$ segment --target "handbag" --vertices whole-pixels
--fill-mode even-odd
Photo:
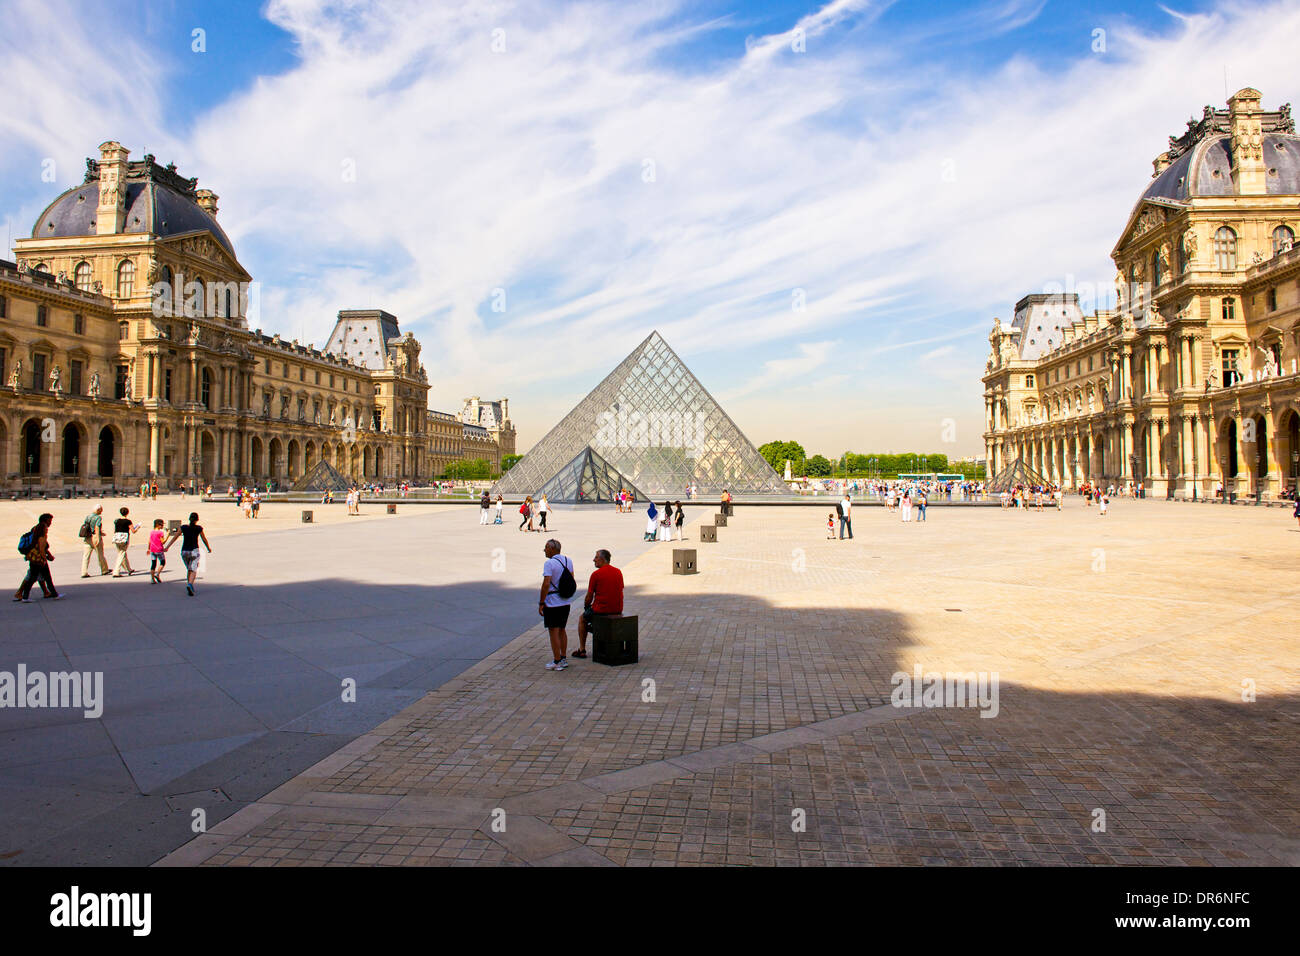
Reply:
[[[129,541],[129,534],[126,532],[115,532],[113,535],[112,540],[115,545],[126,545]]]

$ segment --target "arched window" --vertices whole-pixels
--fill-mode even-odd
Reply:
[[[77,289],[88,292],[91,290],[92,274],[92,270],[90,264],[84,260],[74,267],[74,281]]]
[[[1163,263],[1161,255],[1161,251],[1157,248],[1152,255],[1152,284],[1153,288],[1159,287],[1163,279]]]
[[[117,293],[119,297],[128,298],[132,296],[134,292],[135,265],[130,259],[121,261],[117,270]]]
[[[1217,268],[1221,271],[1235,271],[1237,267],[1237,237],[1235,232],[1227,226],[1223,226],[1216,231],[1214,240],[1216,263]]]
[[[1277,256],[1287,252],[1291,251],[1294,243],[1294,233],[1291,228],[1285,225],[1280,225],[1272,231],[1273,251],[1273,255]]]

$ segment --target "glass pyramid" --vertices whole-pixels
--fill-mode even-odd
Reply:
[[[548,500],[560,503],[613,503],[620,490],[627,490],[638,500],[646,500],[631,482],[606,462],[602,457],[587,446],[575,459],[559,471],[538,491],[538,496],[545,494]]]
[[[292,490],[298,492],[319,492],[327,490],[338,492],[347,492],[352,485],[339,471],[322,459],[316,462],[304,475],[293,484]]]
[[[1018,484],[1027,487],[1048,485],[1049,481],[1020,458],[1016,458],[986,485],[986,491],[996,493],[1013,490]]]
[[[602,466],[612,474],[611,480],[639,491],[639,498],[685,498],[687,485],[694,482],[702,495],[715,495],[728,488],[733,494],[787,494],[787,486],[657,332],[653,332],[492,487],[491,494],[535,495],[555,479],[573,496],[547,494],[550,501],[577,502],[580,482],[574,475],[586,468],[585,451],[592,452],[592,475],[598,475]],[[562,473],[576,468],[567,481],[562,481]]]

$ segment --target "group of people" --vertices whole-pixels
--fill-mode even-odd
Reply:
[[[128,507],[121,507],[113,524],[112,541],[118,553],[115,569],[110,571],[104,552],[103,505],[85,517],[79,532],[84,548],[81,578],[89,578],[92,558],[97,556],[101,574],[128,578],[136,573],[129,560],[129,547],[132,536],[139,533],[141,526],[132,520]],[[148,539],[147,552],[150,558],[150,583],[162,583],[161,575],[165,567],[166,553],[177,539],[181,540],[181,557],[187,571],[187,592],[192,597],[200,561],[199,542],[211,553],[212,549],[195,513],[190,513],[188,522],[166,535],[162,518],[155,519]],[[49,530],[54,520],[52,514],[44,513],[39,516],[37,524],[20,538],[18,549],[27,562],[27,571],[13,598],[14,602],[30,603],[32,586],[39,585],[43,597],[56,600],[62,597],[53,583],[50,563],[56,559],[49,546]]]
[[[489,521],[490,512],[493,506],[493,502],[488,491],[483,490],[480,500],[480,525],[495,524],[499,525],[503,523],[502,515],[504,502],[502,497],[499,493],[495,500],[495,520]]]
[[[231,492],[237,507],[243,511],[245,518],[254,519],[260,516],[261,493],[257,488],[250,489],[242,487]]]
[[[1017,508],[1027,510],[1031,507],[1038,511],[1042,511],[1045,504],[1061,510],[1063,498],[1063,490],[1059,484],[1040,484],[1028,485],[1021,483],[1007,489],[1003,489],[999,494],[1000,505],[1004,508]]]
[[[549,505],[546,495],[542,494],[535,502],[531,495],[526,497],[519,510],[521,517],[519,531],[546,531],[549,511]],[[534,517],[538,520],[539,526],[534,528]]]
[[[552,660],[546,664],[546,670],[563,671],[568,667],[568,645],[567,624],[577,585],[574,564],[562,551],[560,542],[553,538],[545,543],[538,611],[549,637]],[[620,569],[611,565],[612,555],[607,549],[598,549],[593,556],[594,569],[589,577],[581,615],[577,627],[579,648],[573,653],[573,658],[587,658],[586,643],[593,622],[597,617],[620,615],[623,609],[624,580]]]
[[[675,502],[665,502],[661,511],[651,500],[647,509],[647,526],[642,540],[649,542],[673,540],[674,528],[678,541],[683,540],[684,511],[681,503],[679,499]]]

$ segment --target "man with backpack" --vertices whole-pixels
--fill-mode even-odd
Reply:
[[[546,669],[559,671],[567,668],[567,634],[566,627],[570,609],[570,602],[576,591],[576,581],[572,562],[561,554],[561,544],[555,539],[549,539],[543,548],[546,558],[543,567],[543,577],[539,599],[539,612],[549,636],[554,660],[546,665]]]
[[[107,575],[111,573],[103,551],[103,539],[102,520],[103,506],[99,505],[90,515],[86,516],[81,527],[79,537],[83,540],[84,550],[82,571],[81,578],[89,578],[92,554],[97,554],[102,575]]]
[[[48,531],[53,519],[52,514],[44,513],[39,516],[38,523],[19,539],[18,549],[28,561],[28,571],[13,599],[16,602],[30,603],[30,594],[32,585],[39,582],[45,596],[57,600],[60,596],[54,586],[49,569],[49,562],[55,559],[48,549]]]

